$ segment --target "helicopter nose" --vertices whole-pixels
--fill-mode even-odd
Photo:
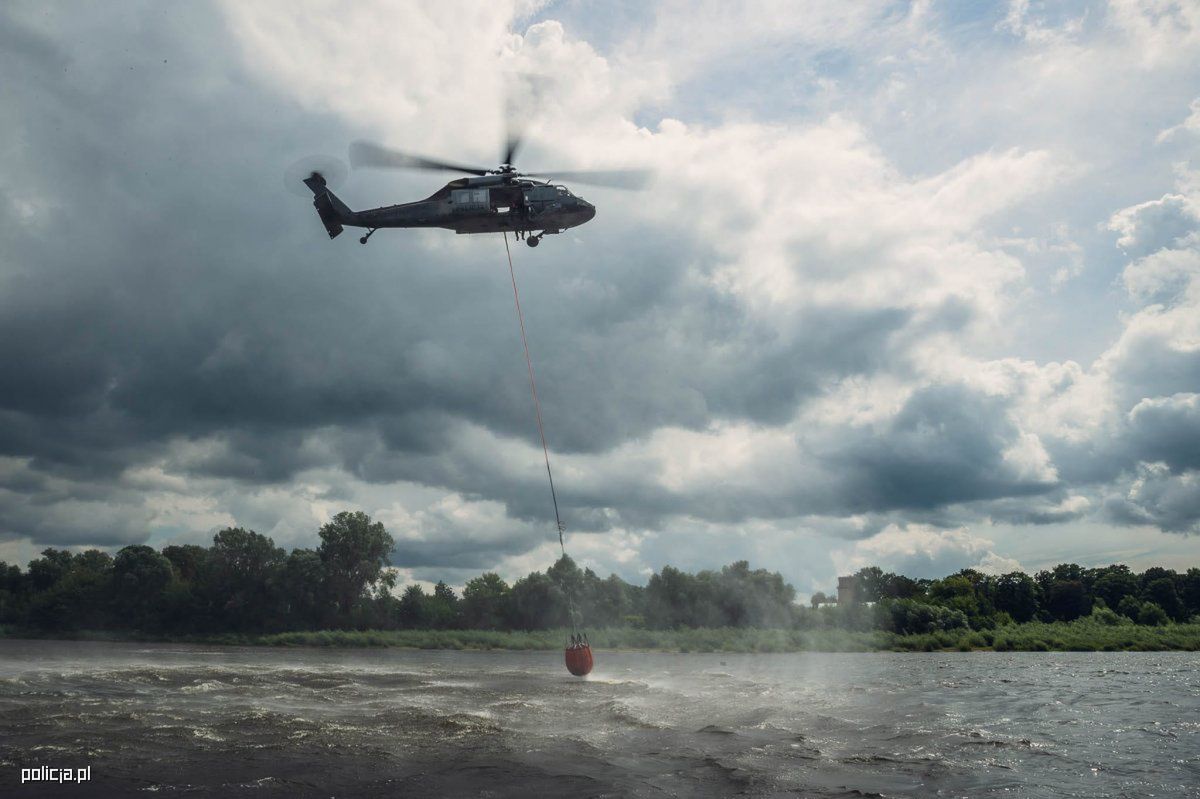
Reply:
[[[582,202],[582,206],[579,213],[581,214],[582,222],[590,221],[596,215],[596,210],[594,206],[586,202]]]

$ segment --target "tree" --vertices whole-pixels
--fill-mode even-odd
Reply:
[[[1142,592],[1142,598],[1149,603],[1154,603],[1159,607],[1171,618],[1177,620],[1184,618],[1184,606],[1180,601],[1175,586],[1175,580],[1170,577],[1160,577],[1146,584]]]
[[[1096,597],[1102,599],[1109,608],[1118,608],[1122,600],[1128,596],[1136,596],[1139,592],[1139,579],[1125,566],[1113,565],[1096,571],[1096,576],[1092,584],[1092,594]]]
[[[1167,624],[1169,620],[1168,615],[1162,607],[1153,602],[1145,602],[1141,607],[1137,619],[1138,624],[1150,626],[1159,626]]]
[[[1121,600],[1117,608],[1118,613],[1131,619],[1136,620],[1140,614],[1142,603],[1136,596],[1128,595]]]
[[[890,575],[886,575],[878,566],[868,566],[860,569],[853,577],[856,583],[856,592],[858,600],[862,602],[876,602],[886,595],[886,590]]]
[[[583,573],[572,558],[564,554],[547,570],[546,575],[559,589],[564,595],[578,599],[581,595],[583,586]]]
[[[1140,579],[1141,585],[1143,589],[1155,580],[1164,579],[1170,579],[1173,581],[1177,576],[1176,572],[1162,567],[1155,566],[1147,569],[1141,574]]]
[[[818,606],[829,601],[830,601],[824,592],[818,591],[811,596],[810,601],[811,605],[814,610],[818,608]]]
[[[698,620],[714,615],[706,605],[704,594],[700,581],[702,575],[691,575],[669,566],[664,566],[659,573],[651,575],[646,588],[646,619],[650,627],[659,629],[686,626],[704,626]]]
[[[401,625],[408,628],[420,628],[426,626],[426,598],[422,587],[418,584],[412,584],[406,587],[399,602],[398,612]]]
[[[459,600],[453,591],[446,583],[439,581],[435,586],[433,594],[425,599],[426,612],[426,623],[436,629],[451,629],[459,626]]]
[[[281,609],[286,626],[293,629],[311,629],[323,625],[335,606],[327,591],[324,565],[317,553],[311,549],[295,549],[284,561],[280,586],[280,593],[283,604]]]
[[[190,544],[186,545],[170,545],[163,548],[162,553],[172,564],[177,577],[184,582],[193,583],[198,580],[209,553],[207,549],[199,545]]]
[[[462,603],[463,616],[468,627],[478,629],[498,629],[505,625],[506,607],[509,596],[509,587],[495,572],[488,572],[467,582],[464,588]]]
[[[969,619],[975,619],[981,615],[980,603],[970,577],[960,573],[934,582],[929,588],[929,598],[936,604],[962,612]]]
[[[911,599],[923,597],[926,589],[920,582],[902,575],[888,573],[884,596],[897,599]]]
[[[1038,611],[1038,587],[1034,580],[1025,572],[1015,571],[999,576],[995,582],[995,606],[998,611],[1006,612],[1017,622],[1026,622],[1031,620]]]
[[[224,621],[225,627],[238,630],[261,629],[271,625],[277,604],[278,581],[285,558],[284,550],[275,546],[273,540],[254,531],[241,528],[227,528],[217,533],[207,559],[207,589]]]
[[[1081,580],[1073,580],[1052,581],[1045,591],[1045,608],[1055,620],[1070,621],[1090,613],[1091,603]]]
[[[0,561],[0,624],[14,624],[20,621],[27,601],[30,585],[26,575],[21,572],[19,566],[13,565]]]
[[[966,627],[968,623],[968,617],[960,610],[906,600],[886,601],[880,608],[879,615],[885,628],[900,634],[921,634],[944,630]]]
[[[55,630],[90,629],[104,627],[111,621],[109,603],[113,562],[113,558],[105,552],[93,549],[69,558],[51,558],[49,562],[58,565],[66,563],[66,570],[58,575],[49,587],[35,594],[28,608],[28,618],[36,627]]]
[[[41,558],[31,561],[28,566],[29,579],[35,592],[47,591],[68,573],[73,559],[72,553],[66,550],[59,550],[52,548],[43,549]]]
[[[527,630],[564,626],[568,623],[565,601],[556,584],[545,575],[539,572],[534,572],[516,581],[511,588],[512,623],[514,627]]]
[[[361,598],[368,587],[383,579],[395,578],[391,575],[384,576],[384,569],[394,548],[394,540],[381,523],[372,521],[368,515],[360,511],[339,513],[318,531],[322,542],[317,551],[324,565],[331,590],[344,617],[348,616],[354,604]]]
[[[117,610],[121,614],[120,618],[126,625],[141,629],[157,626],[163,606],[164,595],[173,575],[171,562],[147,545],[131,545],[121,549],[113,561],[112,584]]]
[[[593,572],[585,570],[585,583],[587,583],[588,609],[585,621],[594,626],[610,626],[625,623],[627,616],[631,614],[635,605],[635,589],[615,574],[601,581],[597,576],[594,581],[587,579]]]
[[[1184,604],[1188,617],[1200,614],[1200,568],[1193,567],[1180,577],[1180,599]]]

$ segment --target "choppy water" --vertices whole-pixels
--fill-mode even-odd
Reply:
[[[597,670],[585,681],[568,676],[558,654],[248,649],[167,645],[0,641],[0,792],[16,795],[360,796],[378,794],[424,796],[915,796],[1124,797],[1200,795],[1200,656],[1194,653],[1122,653],[683,655],[597,653]],[[92,766],[92,782],[76,787],[19,785],[20,768]]]

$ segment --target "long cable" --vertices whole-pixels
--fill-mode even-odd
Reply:
[[[531,392],[534,404],[538,430],[542,445],[554,510],[558,535],[563,556],[565,557],[565,548],[563,536],[565,526],[561,520],[552,473],[536,385],[525,328],[513,263],[507,237],[507,232],[503,232],[504,240],[514,295],[514,299],[527,366]]]

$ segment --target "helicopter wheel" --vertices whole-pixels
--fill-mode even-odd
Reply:
[[[526,242],[529,247],[537,247],[540,242],[540,236],[531,236],[526,239]]]
[[[367,245],[368,240],[378,228],[370,229],[367,234],[359,238],[360,244]]]

